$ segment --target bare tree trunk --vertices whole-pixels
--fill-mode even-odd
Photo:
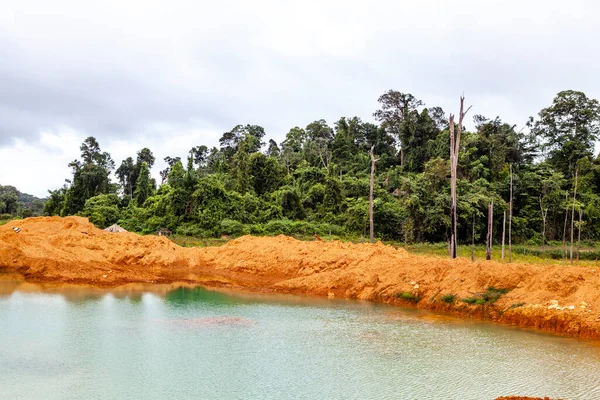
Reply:
[[[577,261],[579,261],[580,255],[580,246],[581,234],[582,220],[583,210],[581,207],[579,210],[579,222],[578,231],[577,250]]]
[[[510,190],[509,197],[510,195],[509,206],[509,239],[508,237],[509,245],[509,263],[512,262],[512,228],[513,194],[513,181],[512,164],[510,164]]]
[[[451,181],[451,236],[450,240],[451,252],[451,258],[456,258],[457,254],[457,173],[458,157],[460,146],[460,142],[464,117],[471,107],[464,111],[464,96],[460,96],[460,103],[459,120],[455,136],[454,115],[450,114],[449,120],[450,142]]]
[[[503,214],[503,218],[502,235],[502,243],[501,258],[502,262],[504,262],[505,256],[505,237],[506,217],[506,209]]]
[[[545,231],[548,208],[547,207],[545,212],[544,212],[542,200],[542,196],[540,194],[540,208],[542,219],[542,255],[545,256]]]
[[[573,253],[574,231],[574,218],[575,206],[577,189],[578,179],[578,168],[576,171],[575,177],[575,181],[573,198],[572,207],[571,222],[570,243],[570,264],[574,263],[573,262]]]
[[[566,234],[568,218],[568,200],[569,194],[567,190],[565,193],[566,197],[564,198],[566,199],[565,216],[564,226],[563,233],[562,254],[562,264],[564,265],[566,254],[565,248],[566,246]]]
[[[369,201],[369,212],[370,234],[370,243],[374,243],[374,234],[373,203],[374,181],[374,177],[375,165],[378,160],[379,159],[375,159],[373,152],[375,146],[372,146],[370,152],[369,152],[371,160],[370,188]]]
[[[473,263],[475,260],[475,215],[473,215],[472,232],[472,240],[471,255],[471,259]]]
[[[493,199],[492,197],[488,210],[488,230],[486,240],[486,260],[491,260],[492,252],[492,248],[493,226]]]

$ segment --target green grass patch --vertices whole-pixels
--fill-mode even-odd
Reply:
[[[523,306],[526,304],[523,302],[518,302],[520,303],[515,303],[513,304],[508,308],[513,309],[518,308]]]
[[[447,294],[445,295],[444,295],[439,299],[443,302],[450,304],[454,303],[456,300],[456,295],[454,294]]]
[[[399,292],[395,294],[396,299],[397,298],[403,300],[418,303],[421,299],[421,297],[416,295],[411,292]]]
[[[501,296],[509,292],[511,289],[503,288],[497,288],[490,286],[486,291],[481,293],[477,293],[471,297],[461,299],[461,301],[470,304],[479,305],[492,304],[496,302]]]

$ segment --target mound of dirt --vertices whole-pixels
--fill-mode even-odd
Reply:
[[[381,244],[358,244],[320,240],[304,242],[287,237],[241,237],[220,247],[202,248],[181,248],[164,237],[138,235],[127,232],[115,234],[97,229],[86,219],[78,217],[38,217],[9,223],[0,227],[0,269],[20,272],[29,280],[93,284],[97,286],[114,286],[134,282],[150,282],[161,283],[184,282],[265,291],[299,293],[332,297],[345,297],[408,305],[449,312],[468,317],[489,319],[515,325],[589,338],[600,338],[600,274],[596,268],[511,264],[481,261],[473,263],[465,259],[453,260],[409,254],[404,250]],[[486,294],[488,288],[507,289],[507,294],[503,291]],[[460,300],[471,297],[472,305]]]

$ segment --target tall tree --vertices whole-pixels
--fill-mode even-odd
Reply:
[[[457,170],[460,147],[460,143],[464,117],[471,107],[464,111],[464,96],[460,96],[460,103],[459,120],[458,125],[455,130],[454,115],[450,114],[449,122],[450,138],[450,152],[451,174],[451,229],[450,246],[451,258],[456,258],[457,254],[457,180]]]
[[[134,199],[135,199],[138,206],[141,207],[144,203],[148,197],[152,196],[153,187],[150,176],[150,172],[148,164],[146,161],[143,161],[141,165],[134,195]]]
[[[411,93],[404,93],[394,90],[390,90],[379,97],[378,101],[381,105],[380,109],[376,111],[373,115],[390,134],[398,138],[400,143],[400,167],[404,168],[404,155],[412,134],[410,120],[412,113],[425,103],[417,99]]]
[[[580,158],[592,155],[595,141],[600,137],[600,103],[595,99],[588,98],[583,92],[568,90],[559,92],[555,97],[552,105],[541,110],[536,121],[532,125],[531,133],[532,139],[538,142],[542,151],[546,154],[549,162],[566,176],[571,176],[575,173],[576,163]]]
[[[370,151],[371,167],[370,180],[369,203],[369,215],[370,237],[370,243],[374,243],[374,217],[373,219],[374,211],[373,203],[374,201],[373,197],[374,187],[374,179],[375,165],[378,160],[374,157],[373,151],[374,147],[372,147]]]

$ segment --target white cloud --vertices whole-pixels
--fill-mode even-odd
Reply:
[[[440,105],[448,112],[457,112],[459,94],[465,92],[473,114],[496,115],[519,126],[549,103],[558,91],[568,89],[584,90],[590,97],[600,97],[596,66],[600,60],[594,46],[600,39],[596,18],[600,4],[592,0],[564,1],[470,0],[375,1],[309,0],[301,2],[257,0],[253,1],[229,0],[219,1],[169,0],[81,2],[73,0],[37,1],[0,1],[0,121],[0,184],[11,184],[36,195],[61,185],[70,172],[66,164],[79,155],[78,145],[87,135],[94,135],[117,162],[148,146],[158,159],[153,174],[157,177],[163,156],[184,156],[192,145],[215,145],[220,134],[238,124],[252,123],[264,126],[268,137],[281,141],[289,128],[323,118],[332,123],[339,117],[356,115],[370,121],[379,95],[391,88],[412,93],[430,106]]]

